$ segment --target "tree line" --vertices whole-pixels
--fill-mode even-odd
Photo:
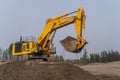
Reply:
[[[80,59],[76,59],[72,61],[75,62],[80,63],[78,62],[82,63],[86,63],[84,64],[91,63],[99,62],[103,63],[107,62],[120,61],[120,53],[118,51],[110,50],[106,50],[102,51],[99,53],[92,53],[88,54],[86,49],[85,48],[83,55]]]
[[[120,59],[120,53],[117,51],[109,50],[107,51],[102,51],[100,54],[96,53],[90,54],[89,62],[106,62],[119,61]]]
[[[92,53],[88,54],[87,50],[85,49],[83,54],[82,57],[78,58],[80,59],[75,59],[71,60],[69,59],[65,60],[62,56],[63,55],[57,56],[59,55],[55,56],[55,60],[61,62],[61,61],[73,63],[84,63],[82,64],[94,63],[98,62],[103,63],[116,61],[120,61],[120,53],[118,51],[112,50],[106,50],[102,51],[99,53]]]
[[[66,62],[79,63],[83,63],[87,64],[88,63],[103,62],[109,62],[116,61],[120,61],[120,53],[118,51],[110,50],[106,50],[102,51],[99,53],[91,53],[89,54],[85,48],[82,56],[83,57],[81,57],[78,59],[71,60],[69,59],[65,60],[63,56],[61,55],[57,55],[54,57],[54,61],[59,62]],[[8,48],[4,50],[2,49],[0,49],[0,59],[3,60],[12,60],[13,58],[11,54],[11,47]],[[22,57],[18,57],[21,58],[22,60]]]

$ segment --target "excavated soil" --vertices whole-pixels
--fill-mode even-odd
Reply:
[[[86,71],[85,71],[82,69],[76,66],[70,65],[72,64],[62,63],[44,63],[23,61],[13,61],[15,62],[11,62],[4,64],[0,65],[0,80],[97,80],[93,75]]]
[[[60,41],[60,42],[64,48],[66,50],[70,52],[75,52],[77,44],[76,43],[76,39],[70,36],[69,36],[64,39]]]

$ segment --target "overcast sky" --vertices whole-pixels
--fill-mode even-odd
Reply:
[[[78,8],[82,8],[85,10],[86,16],[86,28],[84,34],[85,37],[89,44],[87,44],[85,48],[86,48],[89,53],[95,52],[99,52],[103,50],[106,50],[111,49],[120,51],[120,0],[0,0],[0,48],[6,49],[5,48],[9,47],[9,44],[18,40],[21,35],[24,37],[29,36],[35,36],[36,38],[39,37],[39,36],[43,29],[45,25],[47,19],[51,17],[52,18],[60,15],[66,13],[77,10]],[[79,59],[80,54],[66,54],[69,53],[65,51],[61,46],[59,42],[59,40],[61,40],[69,35],[74,37],[75,35],[74,29],[74,25],[71,25],[64,28],[58,30],[55,37],[54,41],[55,45],[57,48],[57,54],[61,54],[64,55],[65,58],[72,57],[76,58],[77,56]]]

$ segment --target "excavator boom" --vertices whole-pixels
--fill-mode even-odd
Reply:
[[[82,29],[85,28],[85,14],[83,9],[78,9],[78,11],[76,11],[66,14],[59,16],[55,18],[52,18],[48,20],[46,25],[40,37],[38,38],[37,43],[41,45],[44,45],[40,47],[45,48],[47,44],[47,42],[50,37],[52,33],[53,32],[70,24],[74,24],[73,23],[75,24],[76,35],[76,39],[72,39],[71,41],[67,40],[69,41],[65,43],[64,41],[60,41],[63,46],[66,50],[70,52],[76,52],[74,53],[78,52],[82,51],[81,50],[85,45],[86,43],[87,45],[87,41],[82,37]],[[66,17],[72,14],[74,13],[77,13],[76,16],[74,16]],[[72,48],[67,49],[65,48],[70,47]],[[70,42],[71,44],[71,45],[69,44]],[[48,45],[47,47],[49,47]]]

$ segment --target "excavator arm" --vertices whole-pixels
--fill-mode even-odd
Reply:
[[[45,48],[49,49],[50,48],[50,44],[52,43],[55,33],[54,34],[53,32],[57,32],[55,31],[66,26],[70,24],[74,24],[73,23],[75,24],[76,36],[76,40],[75,45],[76,43],[76,48],[74,52],[79,52],[79,50],[80,50],[84,47],[87,42],[82,36],[82,29],[85,28],[85,14],[83,9],[78,9],[78,11],[76,11],[66,14],[59,16],[55,18],[50,18],[47,22],[45,27],[42,33],[38,39],[37,40],[37,44],[41,46],[40,47],[43,49],[47,49]],[[76,13],[77,12],[76,16],[73,16],[69,17],[70,14]],[[52,35],[52,36],[50,39],[51,34]],[[49,39],[49,43],[48,41]],[[53,33],[53,36],[52,34]]]

